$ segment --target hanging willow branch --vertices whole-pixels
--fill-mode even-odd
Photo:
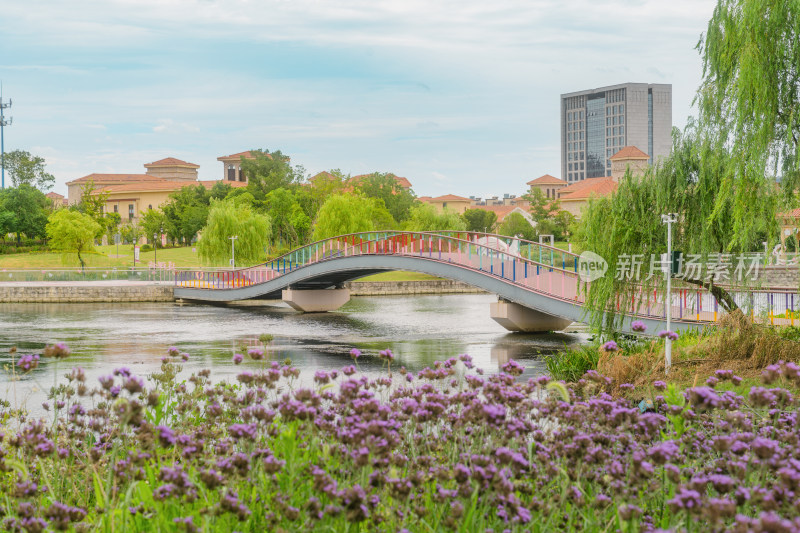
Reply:
[[[676,213],[679,219],[673,227],[673,249],[700,256],[700,263],[706,263],[711,255],[717,253],[742,254],[761,250],[761,242],[776,236],[777,189],[774,180],[763,175],[742,179],[733,159],[723,146],[701,137],[691,120],[684,133],[674,129],[672,154],[640,177],[624,176],[614,196],[590,201],[577,234],[582,249],[599,253],[610,265],[605,276],[592,282],[587,299],[588,318],[594,327],[607,330],[617,329],[622,320],[620,302],[645,304],[655,290],[663,301],[665,285],[661,271],[648,277],[651,255],[657,258],[666,251],[666,228],[661,221],[661,214]],[[730,294],[711,279],[702,277],[683,280],[709,290],[723,309],[730,311],[737,308]],[[639,284],[627,279],[618,279],[615,275],[622,266],[621,258],[643,253],[645,259]]]

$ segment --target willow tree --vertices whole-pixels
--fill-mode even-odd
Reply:
[[[800,0],[720,0],[698,45],[703,61],[703,79],[697,95],[700,123],[706,135],[717,138],[730,149],[737,171],[722,185],[731,191],[734,177],[745,184],[737,188],[741,195],[754,180],[765,174],[779,175],[789,192],[797,188],[799,171],[798,146],[800,139]]]
[[[352,194],[340,193],[329,197],[319,210],[314,228],[314,240],[321,240],[336,236],[362,232],[387,230],[395,227],[395,222],[382,201],[374,198],[368,198],[360,194]]]
[[[257,213],[252,208],[247,202],[237,202],[230,200],[212,200],[207,223],[197,244],[198,254],[203,261],[209,264],[226,264],[231,256],[231,237],[236,237],[234,245],[236,264],[251,265],[266,260],[266,246],[271,237],[271,225],[269,216]]]
[[[49,239],[49,245],[51,249],[61,251],[68,255],[71,251],[76,253],[82,272],[85,267],[85,261],[82,254],[94,250],[94,239],[101,226],[90,216],[73,210],[61,209],[54,212],[49,218],[46,228],[46,232]]]
[[[409,218],[405,223],[404,228],[409,231],[440,231],[451,230],[462,231],[466,230],[466,224],[463,218],[456,212],[445,207],[440,213],[433,205],[429,204],[419,203],[411,208]]]
[[[703,137],[691,120],[685,131],[674,130],[672,153],[658,165],[647,170],[643,176],[633,177],[628,173],[621,179],[618,190],[612,196],[590,201],[579,227],[577,237],[582,249],[598,253],[609,265],[605,276],[592,282],[586,299],[592,325],[605,330],[617,329],[623,317],[615,312],[617,302],[635,302],[644,307],[654,289],[664,293],[664,276],[660,270],[660,254],[667,252],[667,237],[661,214],[674,213],[678,215],[673,228],[673,249],[684,252],[684,257],[693,256],[698,265],[722,265],[727,257],[729,278],[709,272],[707,268],[690,269],[684,264],[682,282],[709,290],[725,310],[735,310],[736,304],[721,284],[730,284],[737,268],[745,268],[744,273],[750,271],[752,258],[740,265],[742,255],[763,250],[761,243],[776,234],[775,214],[778,201],[774,180],[762,174],[745,181],[737,177],[738,169],[734,157],[722,146]]]

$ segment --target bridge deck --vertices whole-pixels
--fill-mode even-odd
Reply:
[[[578,255],[525,241],[523,247],[510,248],[491,241],[482,243],[476,234],[454,236],[422,233],[386,232],[342,236],[303,247],[277,260],[250,268],[219,272],[183,271],[176,278],[175,297],[205,301],[230,301],[246,299],[278,299],[283,289],[322,289],[340,286],[346,281],[389,270],[413,271],[464,282],[496,294],[502,298],[550,315],[577,321],[587,319],[584,304],[588,284],[581,282],[578,273]],[[671,295],[673,329],[703,328],[714,323],[721,315],[712,296],[701,291],[678,289]],[[632,320],[643,320],[651,332],[665,327],[665,307],[663,297],[656,293],[649,297],[643,297],[617,310],[626,316],[621,329],[629,331]],[[787,318],[775,318],[770,313],[770,322],[794,324],[793,314],[789,313]],[[794,311],[794,295],[785,293],[785,311]],[[775,293],[766,294],[766,307],[775,310]]]

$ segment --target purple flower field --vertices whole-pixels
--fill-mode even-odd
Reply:
[[[179,362],[190,356],[170,349],[159,373],[145,380],[122,367],[92,384],[80,369],[73,369],[51,393],[44,419],[32,419],[6,406],[0,413],[0,514],[4,531],[451,531],[799,531],[800,527],[800,462],[798,400],[789,391],[800,385],[800,368],[792,363],[775,364],[764,371],[764,382],[742,397],[725,388],[740,381],[731,371],[719,370],[703,386],[682,391],[660,380],[645,390],[620,387],[642,402],[611,396],[612,381],[592,370],[574,385],[554,382],[545,377],[521,381],[522,366],[510,360],[499,374],[483,375],[464,354],[413,374],[402,369],[370,381],[353,365],[334,372],[317,371],[312,389],[296,385],[298,370],[251,353],[235,383],[211,383],[206,370],[178,383]],[[66,346],[45,350],[42,359],[18,356],[18,373],[69,355]],[[381,355],[389,365],[392,352]]]

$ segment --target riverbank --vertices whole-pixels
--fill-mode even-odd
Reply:
[[[172,282],[145,282],[111,280],[107,281],[77,282],[0,282],[0,303],[78,303],[101,302],[162,302],[175,301]],[[485,292],[460,282],[448,280],[430,279],[426,280],[359,282],[349,282],[345,284],[353,296],[462,294],[477,294]]]

